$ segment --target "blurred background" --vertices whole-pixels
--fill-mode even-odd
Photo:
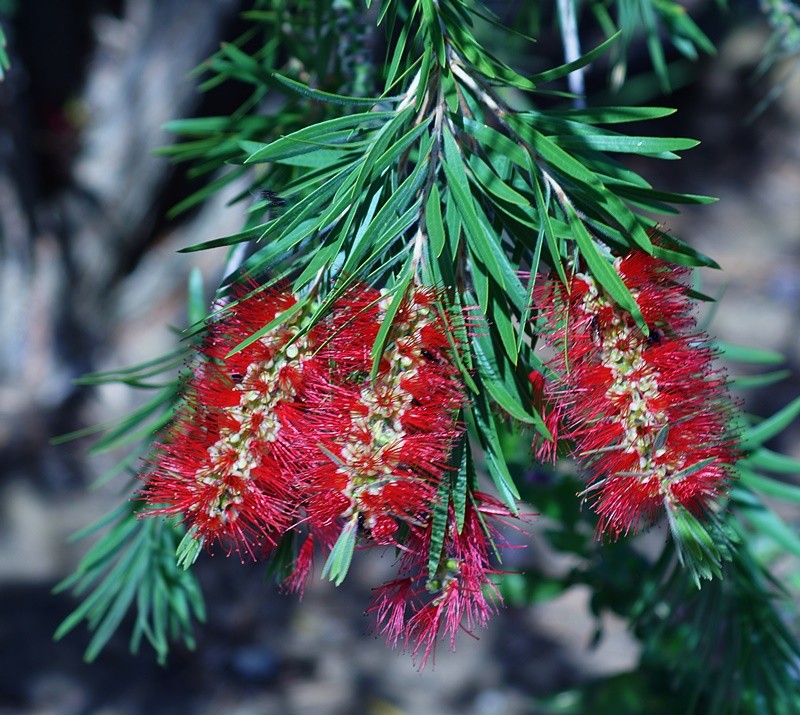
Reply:
[[[268,714],[483,715],[549,712],[536,699],[610,673],[624,673],[637,663],[637,643],[614,616],[602,615],[603,635],[595,644],[597,628],[585,587],[574,587],[543,605],[504,608],[485,632],[460,637],[457,655],[440,647],[433,666],[420,674],[407,656],[391,651],[370,633],[364,613],[372,583],[389,567],[379,557],[363,559],[342,588],[317,581],[300,604],[264,582],[263,570],[223,556],[201,558],[196,567],[207,598],[208,620],[197,630],[197,651],[176,649],[162,668],[147,649],[131,656],[124,625],[94,665],[81,661],[89,637],[82,626],[56,644],[52,632],[76,604],[68,593],[52,595],[53,586],[73,570],[88,544],[68,537],[118,504],[128,485],[115,482],[95,491],[87,488],[120,454],[89,457],[90,439],[53,447],[53,436],[123,415],[142,397],[120,387],[77,388],[72,381],[88,371],[125,367],[167,352],[177,343],[174,329],[185,326],[186,285],[190,269],[198,267],[211,287],[219,280],[224,256],[214,251],[178,256],[182,246],[238,232],[242,223],[242,205],[226,206],[236,187],[176,220],[166,218],[167,209],[202,186],[152,151],[175,140],[161,126],[175,118],[229,113],[244,99],[229,85],[201,96],[189,72],[220,45],[242,32],[239,0],[0,0],[0,20],[7,36],[11,66],[0,91],[0,715]],[[645,49],[632,59],[629,73],[642,73],[634,87],[643,101],[678,107],[678,113],[650,130],[702,140],[678,162],[638,162],[634,168],[660,189],[718,196],[716,205],[688,208],[667,227],[721,264],[723,271],[704,271],[700,289],[720,298],[710,330],[722,340],[784,352],[794,377],[742,396],[753,413],[768,416],[798,394],[800,339],[800,79],[791,60],[774,64],[761,78],[754,75],[773,31],[756,3],[742,3],[722,13],[715,3],[689,3],[700,25],[718,45],[718,53],[682,70],[672,95],[661,97]],[[556,557],[534,537],[532,547],[513,555],[515,567]],[[557,34],[544,11],[542,23],[554,38],[538,46],[552,65],[562,62]],[[792,426],[774,447],[800,457],[799,428]],[[746,120],[771,89],[782,89],[756,118]],[[632,99],[610,96],[608,104]]]

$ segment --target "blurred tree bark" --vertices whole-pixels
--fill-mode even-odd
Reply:
[[[151,247],[175,226],[166,222],[165,211],[189,191],[184,179],[166,160],[153,156],[154,149],[171,141],[161,125],[172,118],[229,111],[236,98],[217,95],[203,100],[187,75],[233,31],[240,5],[239,0],[208,0],[200,4],[190,0],[84,0],[66,3],[55,0],[25,0],[12,17],[1,19],[8,35],[12,69],[0,88],[0,327],[0,394],[3,420],[0,429],[0,458],[7,470],[43,475],[51,487],[76,482],[77,470],[68,468],[69,450],[41,449],[49,436],[75,428],[75,403],[82,399],[70,381],[93,368],[115,325],[125,318],[118,312],[121,289],[130,294],[133,271]],[[152,290],[141,290],[141,302],[152,300]]]

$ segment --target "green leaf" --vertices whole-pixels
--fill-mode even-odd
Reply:
[[[385,83],[386,92],[392,86],[396,78],[401,62],[405,56],[404,52],[411,29],[411,23],[403,23],[396,41],[390,50],[391,60],[386,73],[386,85]],[[385,12],[389,4],[382,10]]]
[[[561,281],[566,285],[568,282],[562,260],[562,252],[559,240],[555,233],[549,212],[549,189],[548,192],[548,200],[546,200],[541,188],[538,177],[531,166],[531,175],[537,209],[539,213],[541,224],[540,232],[543,234],[549,250],[551,260]]]
[[[422,122],[414,127],[401,137],[390,147],[386,150],[380,152],[374,151],[375,160],[371,162],[372,151],[365,162],[365,166],[370,166],[370,175],[373,180],[378,177],[391,166],[395,165],[402,154],[408,151],[421,135],[427,131],[430,121]],[[406,114],[402,116],[404,121],[411,115]]]
[[[750,363],[769,365],[775,365],[784,363],[786,359],[784,355],[779,352],[765,349],[742,346],[719,341],[713,341],[712,344],[727,361]]]
[[[425,97],[429,87],[434,55],[433,51],[430,45],[425,45],[422,55],[418,77],[418,84],[415,99],[414,109],[418,112],[421,108]]]
[[[463,56],[470,67],[470,71],[479,73],[499,84],[527,91],[535,90],[536,86],[534,82],[516,72],[506,64],[486,50],[484,46],[478,42],[467,26],[468,19],[459,17],[450,11],[450,7],[442,4],[440,10],[450,36],[449,38],[459,54]]]
[[[722,574],[722,562],[732,557],[732,547],[716,518],[710,514],[704,515],[706,521],[702,521],[681,506],[669,506],[666,510],[670,529],[681,564],[689,571],[696,586],[700,588],[702,579],[720,578]]]
[[[539,415],[532,408],[532,402],[529,395],[523,395],[512,365],[508,364],[498,365],[494,348],[488,335],[478,335],[473,338],[472,343],[477,366],[480,373],[482,382],[495,402],[512,417],[524,423],[534,425],[546,435],[546,430]]]
[[[130,511],[129,505],[123,502],[114,509],[90,524],[69,536],[67,541],[74,542],[91,535],[111,524],[119,519]]]
[[[645,334],[649,334],[649,328],[636,302],[623,282],[613,267],[599,251],[593,240],[572,208],[567,206],[568,213],[578,247],[592,274],[615,302],[631,314],[637,324]]]
[[[621,106],[619,107],[604,107],[576,108],[563,110],[547,110],[544,114],[549,117],[558,118],[588,124],[612,124],[652,120],[670,116],[676,112],[676,108]]]
[[[778,545],[796,557],[800,557],[800,537],[795,530],[791,529],[776,513],[762,504],[756,506],[737,506],[737,512],[743,515],[756,531],[769,537]]]
[[[541,85],[562,78],[583,67],[589,64],[609,49],[620,37],[620,33],[617,32],[595,48],[576,60],[553,69],[534,75],[530,80],[536,85]]]
[[[444,249],[446,237],[441,210],[441,199],[437,185],[433,183],[426,203],[425,214],[425,226],[432,254],[438,258],[441,256]]]
[[[421,7],[424,27],[426,32],[426,47],[430,47],[435,54],[440,67],[445,67],[447,63],[446,54],[447,50],[439,18],[438,16],[439,12],[438,4],[431,0],[420,0],[417,4]]]
[[[764,477],[749,469],[745,468],[740,464],[737,469],[740,482],[743,486],[770,497],[789,502],[800,503],[800,485],[783,482],[773,478]]]
[[[491,127],[465,117],[462,121],[465,130],[486,148],[492,150],[490,154],[504,157],[526,170],[529,168],[529,155],[519,144]]]
[[[765,448],[759,448],[752,453],[748,458],[740,463],[741,465],[750,466],[756,469],[783,474],[800,474],[800,460]]]
[[[350,566],[355,548],[357,535],[357,519],[351,519],[344,526],[323,568],[321,576],[323,579],[327,578],[338,587],[344,581]]]
[[[470,485],[475,483],[475,472],[468,438],[465,432],[452,452],[451,463],[455,469],[457,465],[457,471],[453,470],[453,480],[451,494],[451,501],[453,505],[457,531],[460,535],[463,529],[465,516],[467,493]],[[463,424],[463,413],[458,422]]]
[[[1,26],[0,29],[0,80],[4,79],[6,73],[10,67],[10,63],[6,48],[6,38]]]
[[[505,289],[505,280],[498,261],[497,252],[502,251],[491,237],[492,229],[488,222],[482,222],[479,218],[473,198],[469,189],[469,183],[462,163],[457,154],[457,150],[453,148],[455,155],[447,158],[443,165],[444,170],[448,180],[448,188],[457,208],[472,248],[476,255],[498,282],[501,288]],[[445,132],[445,147],[449,146],[447,137],[454,148],[454,140]]]
[[[506,291],[518,309],[522,310],[527,303],[527,296],[504,250],[500,244],[500,240],[487,218],[474,199],[469,187],[469,180],[452,136],[446,130],[444,134],[445,160],[443,166],[448,182],[448,188],[453,198],[466,231],[470,251],[487,269],[498,285],[501,291]],[[488,303],[488,291],[479,291],[479,296],[485,301],[480,304],[486,310]]]
[[[184,535],[176,550],[176,563],[185,570],[190,568],[194,563],[202,550],[204,538],[198,534],[197,529],[191,528]]]
[[[490,474],[502,500],[513,514],[519,513],[516,502],[520,497],[518,490],[508,469],[498,435],[494,416],[486,400],[484,391],[480,389],[482,383],[478,382],[479,391],[473,400],[473,408],[471,412],[475,419],[476,430],[479,441],[484,451]]]
[[[511,317],[512,313],[503,293],[497,289],[493,281],[490,285],[489,308],[489,314],[492,318],[492,324],[489,328],[499,335],[505,352],[512,364],[516,365],[518,361],[517,344],[517,338]]]
[[[731,384],[737,389],[747,389],[762,388],[782,381],[790,377],[792,374],[790,370],[780,370],[758,375],[738,376],[731,378]]]
[[[798,397],[778,412],[754,426],[744,432],[740,441],[740,447],[744,450],[752,450],[758,447],[784,430],[800,413],[800,397]]]
[[[432,516],[430,540],[427,568],[427,572],[430,578],[437,572],[442,555],[444,542],[446,534],[449,511],[449,505],[450,483],[448,479],[441,480],[432,508]]]
[[[499,176],[489,165],[483,162],[478,156],[474,155],[470,157],[469,164],[471,169],[481,188],[492,194],[499,199],[519,207],[523,210],[530,208],[530,200],[521,194]]]
[[[100,538],[81,561],[73,574],[56,586],[56,592],[72,588],[77,596],[92,590],[79,606],[64,620],[55,633],[56,640],[62,638],[84,620],[93,634],[85,655],[87,660],[95,659],[131,609],[136,609],[138,614],[131,640],[131,650],[137,650],[142,635],[150,642],[162,663],[166,656],[168,639],[182,639],[190,648],[193,642],[191,631],[193,619],[202,620],[205,614],[201,595],[193,576],[179,568],[174,558],[178,534],[173,523],[160,519],[138,519],[130,504],[125,504],[113,514],[114,526]],[[181,613],[161,603],[164,584],[169,584],[169,603],[186,602],[186,606]]]
[[[699,141],[690,139],[638,136],[554,135],[549,138],[564,149],[588,150],[621,153],[631,153],[650,156],[675,159],[680,158],[672,152],[690,149],[698,145]]]
[[[384,353],[389,333],[398,310],[406,299],[408,288],[414,275],[412,267],[412,257],[409,257],[398,280],[388,291],[388,295],[392,295],[392,299],[386,311],[372,347],[371,355],[372,365],[370,379],[374,380],[377,376]]]
[[[310,125],[274,141],[255,151],[246,158],[245,164],[268,162],[283,158],[316,150],[321,146],[341,142],[348,138],[354,137],[353,132],[358,129],[367,129],[381,126],[385,121],[395,116],[394,112],[365,112],[335,118]]]
[[[202,271],[197,267],[194,267],[191,271],[189,276],[187,296],[187,312],[188,324],[191,326],[203,323],[207,314],[207,303],[205,298]]]
[[[341,104],[351,106],[373,106],[379,103],[399,101],[400,97],[354,97],[327,92],[317,89],[313,89],[307,85],[274,71],[269,73],[272,78],[285,87],[302,96],[315,100],[331,104]]]
[[[603,190],[602,183],[595,174],[582,163],[569,154],[550,138],[517,117],[508,117],[509,124],[524,138],[529,141],[534,151],[545,161],[555,169],[578,182],[584,184],[598,192]]]

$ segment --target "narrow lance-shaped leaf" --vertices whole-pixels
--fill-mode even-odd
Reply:
[[[350,566],[355,548],[357,533],[357,523],[356,519],[351,519],[344,526],[322,570],[322,578],[329,578],[337,587],[344,581]]]

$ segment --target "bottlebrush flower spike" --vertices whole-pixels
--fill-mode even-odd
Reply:
[[[320,543],[330,543],[349,520],[357,520],[359,532],[366,541],[381,544],[395,543],[399,524],[425,525],[430,519],[440,481],[448,468],[448,456],[462,429],[456,418],[464,399],[459,374],[450,359],[446,325],[435,307],[436,292],[420,287],[410,289],[395,314],[376,376],[370,380],[372,361],[371,350],[391,299],[370,287],[356,286],[335,304],[330,325],[331,337],[318,356],[331,369],[326,382],[320,382],[314,410],[308,410],[302,431],[309,450],[316,450],[320,459],[304,481],[310,527],[320,534]]]
[[[256,558],[265,545],[270,547],[295,517],[294,473],[304,458],[298,450],[294,425],[303,409],[305,376],[316,368],[312,354],[316,339],[313,331],[289,345],[300,329],[301,313],[296,314],[233,356],[225,357],[235,346],[297,302],[293,295],[279,291],[263,291],[241,298],[210,325],[206,341],[200,346],[196,369],[186,385],[183,406],[169,429],[162,435],[142,494],[151,509],[146,514],[178,514],[209,544],[220,541]]]
[[[613,303],[591,277],[576,272],[566,286],[555,278],[543,284],[533,295],[543,323],[542,337],[556,350],[550,365],[557,377],[545,387],[545,396],[560,416],[560,437],[572,441],[575,455],[584,464],[589,475],[586,494],[593,496],[594,508],[601,518],[597,530],[614,538],[652,523],[661,510],[684,508],[696,516],[702,514],[725,490],[731,467],[738,455],[729,423],[733,407],[723,375],[713,366],[714,351],[696,325],[687,286],[682,282],[689,271],[636,250],[615,261],[615,269],[635,299],[650,330],[647,336],[638,328],[630,314]]]

